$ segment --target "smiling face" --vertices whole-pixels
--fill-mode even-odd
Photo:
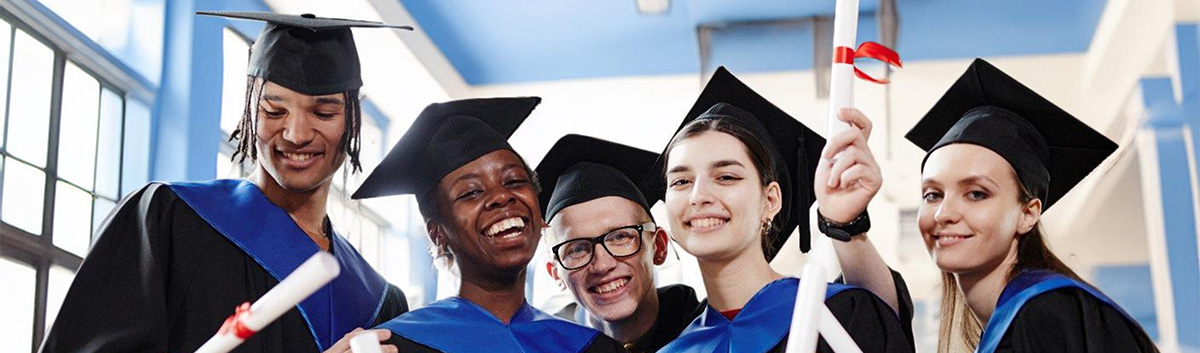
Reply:
[[[345,130],[345,101],[342,93],[318,96],[304,95],[271,82],[265,82],[257,110],[257,160],[262,169],[279,185],[289,191],[306,192],[328,183],[345,159],[346,155],[339,147]]]
[[[1017,235],[1027,233],[1036,225],[1040,212],[1040,202],[1036,200],[1026,203],[1020,202],[1021,188],[1010,164],[998,154],[986,148],[971,144],[953,144],[938,149],[929,155],[923,170],[922,195],[918,221],[925,245],[939,268],[949,273],[966,274],[992,270],[1006,261],[1015,261],[1017,251]]]
[[[679,141],[672,146],[669,152],[666,177],[667,188],[665,198],[673,236],[684,250],[704,261],[736,257],[748,252],[756,252],[762,258],[761,240],[763,223],[774,217],[780,207],[780,193],[778,183],[772,182],[765,188],[744,144],[733,136],[722,132],[708,131]]]
[[[465,280],[481,279],[485,280],[521,273],[532,258],[540,237],[542,223],[538,203],[536,186],[526,166],[516,154],[509,150],[496,150],[460,167],[443,177],[436,188],[438,208],[436,225],[445,236],[446,241],[456,260]]]
[[[573,295],[592,315],[609,322],[621,321],[630,317],[639,309],[650,306],[644,304],[656,298],[652,270],[652,266],[665,260],[666,252],[666,236],[663,230],[644,230],[640,236],[641,250],[633,255],[614,259],[600,244],[594,245],[592,262],[582,268],[567,271],[552,259],[550,270],[553,278],[563,280]],[[550,234],[552,245],[573,239],[592,238],[626,226],[643,224],[651,221],[649,215],[636,203],[622,197],[608,196],[570,206],[557,213],[551,221]]]

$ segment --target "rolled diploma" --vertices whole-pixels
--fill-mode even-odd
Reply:
[[[829,309],[825,306],[821,305],[820,321],[819,328],[821,334],[834,352],[843,353],[862,353],[862,351],[853,340],[849,334]]]
[[[382,353],[382,349],[377,336],[374,332],[364,332],[353,337],[350,342],[351,351],[354,353]]]
[[[319,251],[303,263],[277,285],[252,304],[249,313],[239,318],[247,329],[257,332],[308,297],[340,274],[340,267],[335,257],[326,251]],[[228,352],[242,343],[244,339],[238,337],[232,332],[219,332],[196,351],[198,353],[223,353]]]
[[[824,270],[817,264],[811,262],[805,265],[797,292],[796,300],[793,310],[790,331],[786,349],[787,353],[810,352],[815,352],[817,344],[820,312],[824,307],[824,301],[827,284],[824,280]]]
[[[839,63],[835,60],[832,65],[830,77],[830,106],[828,120],[827,138],[831,137],[847,128],[849,125],[839,120],[837,114],[840,109],[854,106],[854,92],[853,87],[855,74],[853,64]],[[844,47],[855,50],[857,25],[858,21],[859,0],[837,0],[835,10],[833,40],[833,51],[835,58],[839,47]]]

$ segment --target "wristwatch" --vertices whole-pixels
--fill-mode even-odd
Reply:
[[[818,208],[818,227],[819,231],[834,239],[844,242],[849,242],[853,236],[867,232],[870,228],[870,220],[866,210],[850,221],[846,223],[837,223],[830,220],[823,216]]]

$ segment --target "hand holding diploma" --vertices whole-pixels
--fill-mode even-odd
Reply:
[[[198,349],[196,353],[225,353],[235,348],[254,334],[308,297],[317,290],[339,275],[340,267],[336,259],[331,254],[321,251],[311,257],[253,304],[244,303],[236,309],[235,313],[227,319],[217,334]]]
[[[381,342],[385,341],[391,338],[392,332],[386,329],[379,329],[365,330],[360,327],[348,333],[323,353],[398,353],[398,348],[393,345],[381,345]]]

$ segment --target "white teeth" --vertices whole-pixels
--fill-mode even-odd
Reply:
[[[518,217],[512,217],[497,222],[484,231],[486,236],[494,236],[500,233],[514,228],[519,229],[525,227],[524,221]],[[519,235],[518,233],[508,234],[505,238],[511,238]]]
[[[620,278],[622,279],[615,280],[603,285],[596,287],[596,293],[603,294],[614,291],[623,287],[628,283],[628,279],[624,278]]]
[[[292,153],[282,152],[288,159],[300,162],[304,162],[316,155],[312,153],[306,153],[302,154],[298,153]]]
[[[725,223],[725,220],[717,218],[713,218],[704,218],[693,220],[690,222],[693,227],[701,228],[717,226]]]

